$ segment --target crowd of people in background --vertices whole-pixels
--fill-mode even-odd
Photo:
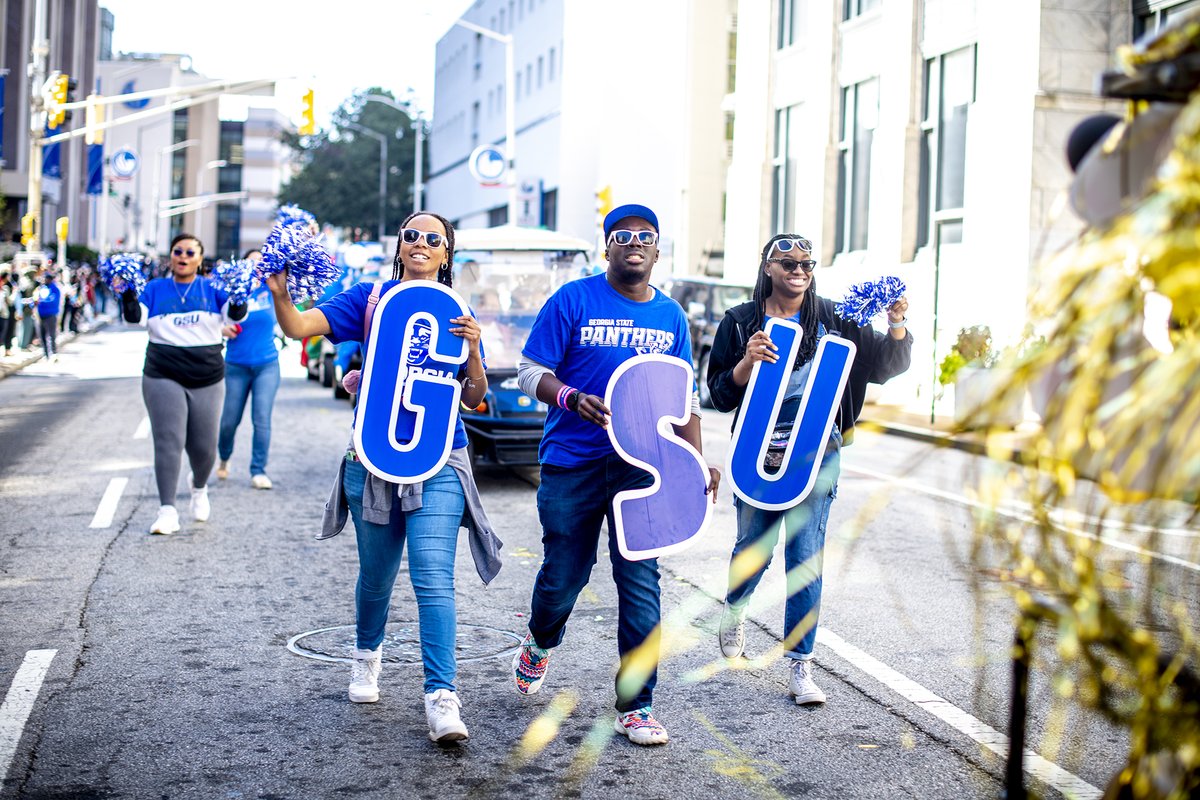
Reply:
[[[0,263],[0,336],[4,359],[24,359],[40,350],[48,360],[57,356],[56,346],[59,333],[80,333],[114,308],[113,299],[94,266],[86,262],[60,267],[51,261],[46,264],[25,268],[9,263]]]

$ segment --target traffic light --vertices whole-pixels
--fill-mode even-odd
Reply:
[[[75,102],[75,93],[77,86],[77,80],[68,77],[65,98],[65,102],[68,104]],[[63,113],[63,121],[71,121],[73,112],[69,109],[66,109]]]
[[[312,135],[316,132],[314,114],[314,90],[308,89],[302,97],[301,124],[298,131],[300,135]]]
[[[602,220],[614,207],[612,196],[612,189],[611,185],[607,185],[596,192],[596,205],[598,217]]]
[[[60,73],[53,77],[47,104],[47,126],[51,129],[55,129],[66,122],[66,110],[61,107],[68,101],[68,96],[70,80],[68,75]]]
[[[57,240],[64,241],[68,239],[69,225],[69,218],[65,216],[57,218],[56,223],[56,230]]]
[[[85,141],[87,145],[103,144],[104,138],[104,130],[95,128],[105,122],[107,106],[98,102],[104,98],[97,94],[90,94],[87,98],[87,104],[85,114]]]
[[[22,218],[21,223],[21,241],[22,245],[26,245],[34,238],[34,231],[35,217],[31,214],[26,213]]]

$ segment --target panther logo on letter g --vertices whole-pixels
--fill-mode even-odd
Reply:
[[[444,466],[450,454],[462,387],[452,376],[468,358],[468,342],[449,333],[451,318],[469,315],[469,309],[456,293],[433,281],[418,280],[398,284],[384,294],[375,310],[363,365],[354,442],[360,460],[370,472],[393,483],[415,483],[433,476]],[[437,374],[434,365],[449,375]]]

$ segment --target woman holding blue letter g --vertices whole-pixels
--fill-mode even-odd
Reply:
[[[430,739],[440,742],[463,740],[469,735],[460,715],[461,704],[456,689],[454,563],[459,527],[467,527],[478,572],[486,583],[499,571],[499,543],[484,514],[467,455],[467,437],[455,404],[450,432],[452,439],[449,460],[422,481],[392,482],[370,470],[351,442],[342,460],[320,539],[336,535],[345,524],[347,510],[355,525],[359,563],[356,591],[356,645],[348,694],[352,703],[375,703],[379,698],[378,684],[390,599],[407,541],[409,569],[417,601],[424,676],[425,706]],[[488,386],[479,325],[471,314],[444,319],[419,311],[409,317],[413,324],[390,325],[389,311],[374,314],[381,297],[416,297],[439,288],[412,284],[389,296],[389,291],[413,281],[435,281],[450,290],[454,249],[454,229],[446,219],[431,212],[410,214],[400,228],[391,280],[379,284],[361,283],[304,312],[297,311],[288,293],[286,270],[267,277],[280,327],[291,338],[325,335],[333,342],[361,341],[365,348],[363,384],[372,383],[371,368],[380,370],[375,383],[399,394],[416,381],[461,384],[460,402],[473,407],[482,401]],[[452,363],[440,359],[429,343],[448,333],[466,342],[466,362]],[[394,430],[373,433],[403,448],[423,436],[412,427],[411,414],[398,416]],[[396,353],[395,338],[406,337],[404,365],[384,358],[384,353]],[[364,425],[361,406],[356,409],[355,426]],[[401,378],[393,384],[383,379],[385,372]],[[380,348],[378,363],[370,341]]]
[[[826,424],[833,422],[828,434],[815,433],[816,444],[824,446],[818,467],[816,449],[808,466],[817,473],[810,492],[789,506],[750,503],[736,496],[737,532],[730,563],[725,607],[719,629],[719,645],[726,658],[741,657],[744,647],[744,621],[751,596],[769,565],[783,526],[788,595],[785,606],[783,653],[791,660],[790,692],[797,704],[824,704],[826,697],[813,681],[811,668],[822,587],[821,569],[827,520],[840,473],[840,448],[852,441],[852,429],[861,410],[867,382],[882,383],[908,369],[913,341],[905,326],[907,302],[903,296],[888,308],[888,331],[885,335],[842,318],[831,301],[816,294],[811,242],[792,233],[774,236],[763,249],[752,300],[730,309],[720,324],[710,354],[708,382],[714,406],[721,411],[736,411],[734,427],[750,402],[747,392],[757,364],[775,365],[785,353],[764,330],[772,318],[797,324],[802,330],[795,358],[785,380],[778,376],[770,397],[780,397],[776,420],[762,457],[760,474],[776,474],[792,466],[791,451],[801,450],[801,420],[821,413]],[[821,340],[830,336],[825,348],[839,341],[854,354],[839,402],[826,392],[826,408],[805,394],[811,372],[824,380]],[[755,390],[755,404],[762,392]]]

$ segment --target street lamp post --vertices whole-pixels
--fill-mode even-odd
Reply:
[[[508,223],[515,226],[517,222],[519,201],[516,168],[515,101],[514,48],[513,36],[509,34],[501,34],[465,20],[457,20],[455,24],[473,32],[505,44],[506,94],[506,139],[507,181],[509,190]]]
[[[196,211],[196,229],[195,234],[200,237],[203,237],[202,224],[202,214],[205,202],[202,196],[203,194],[202,186],[204,173],[209,169],[220,168],[227,166],[227,161],[222,159],[210,161],[203,166],[197,173],[197,195],[198,205]]]
[[[415,116],[412,120],[412,128],[415,133],[414,169],[413,190],[413,213],[422,210],[422,202],[423,178],[422,174],[424,133],[423,122],[419,116]],[[406,114],[411,114],[411,107],[385,95],[371,94],[365,94],[362,99],[382,103]],[[402,138],[403,130],[399,129],[396,134],[397,138]]]
[[[378,216],[378,241],[382,244],[386,231],[386,220],[385,215],[386,209],[387,175],[388,158],[387,151],[387,136],[354,122],[346,122],[345,126],[375,138],[380,142],[379,207]]]
[[[189,139],[184,141],[173,144],[158,149],[154,166],[153,203],[152,207],[154,220],[153,237],[153,246],[156,252],[160,243],[159,232],[162,220],[160,207],[161,191],[161,172],[163,157],[167,154],[200,144],[198,139]],[[102,195],[107,202],[107,188]]]

